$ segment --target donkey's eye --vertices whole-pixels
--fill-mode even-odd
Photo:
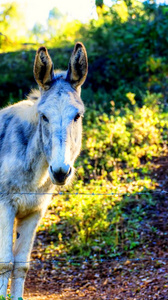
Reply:
[[[80,118],[80,114],[78,113],[77,113],[74,119],[74,123],[75,122]]]
[[[48,118],[44,115],[42,115],[42,117],[43,121],[47,122],[48,124],[49,122]]]

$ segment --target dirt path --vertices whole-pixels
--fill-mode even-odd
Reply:
[[[151,260],[150,257],[143,260],[135,261],[126,260],[125,262],[105,262],[101,263],[96,267],[83,265],[79,268],[75,267],[71,267],[65,271],[62,267],[62,273],[53,272],[53,270],[48,270],[43,277],[37,275],[36,270],[31,269],[28,275],[25,292],[25,298],[32,299],[68,299],[66,300],[75,299],[103,299],[101,300],[110,299],[116,300],[119,299],[137,299],[145,300],[148,299],[164,299],[168,299],[168,258],[167,253],[162,253],[162,259]]]

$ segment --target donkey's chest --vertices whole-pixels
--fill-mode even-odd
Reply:
[[[51,199],[51,194],[46,194],[40,193],[42,194],[30,193],[21,192],[19,193],[13,194],[11,199],[12,203],[13,208],[14,207],[16,214],[16,216],[20,218],[24,217],[29,214],[33,213],[35,211],[45,211],[45,210]]]
[[[1,200],[6,202],[10,202],[14,208],[17,216],[21,218],[35,211],[40,211],[45,210],[52,196],[53,186],[49,177],[47,169],[40,171],[33,172],[33,171],[30,172],[23,170],[19,165],[15,167],[15,173],[12,167],[11,167],[10,171],[4,172],[5,168],[3,168],[2,174],[1,178],[3,178],[1,185],[0,183],[1,188],[8,196]]]

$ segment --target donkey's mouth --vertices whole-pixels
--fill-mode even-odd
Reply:
[[[58,186],[62,186],[66,185],[66,181],[64,182],[57,182],[54,184]]]
[[[59,171],[55,172],[53,170],[51,166],[50,165],[49,171],[50,177],[53,183],[54,184],[59,186],[63,186],[67,184],[70,180],[70,178],[72,174],[72,169],[73,168],[69,167],[68,172],[62,172],[61,168]]]
[[[59,181],[57,180],[52,176],[50,176],[51,180],[53,184],[58,186],[62,186],[66,185],[67,181],[68,180],[63,181]]]

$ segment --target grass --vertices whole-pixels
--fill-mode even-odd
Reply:
[[[6,298],[2,296],[0,296],[0,300],[12,300],[13,298],[9,293],[9,296],[8,294]],[[19,297],[18,300],[23,300],[23,298]]]

